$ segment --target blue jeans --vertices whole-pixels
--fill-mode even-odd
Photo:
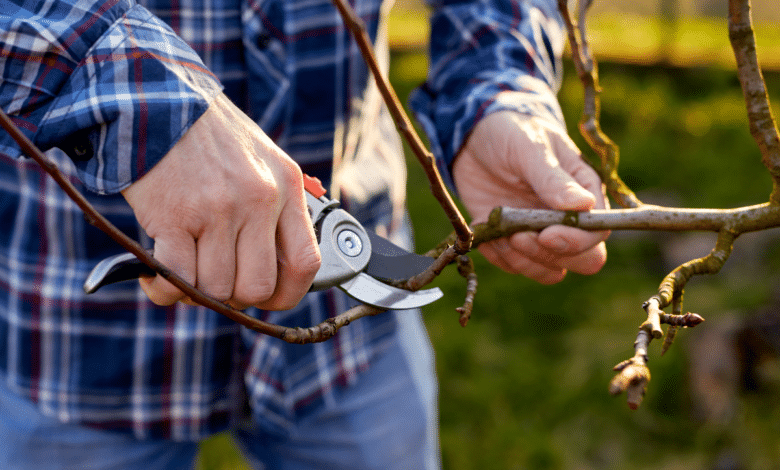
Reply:
[[[252,466],[258,469],[439,469],[438,441],[435,405],[436,389],[428,340],[420,325],[410,324],[408,317],[400,322],[399,340],[352,386],[338,393],[336,406],[322,406],[301,419],[289,438],[283,439],[265,434],[250,424],[233,431],[234,438]],[[32,403],[13,393],[0,384],[0,469],[7,470],[113,470],[193,469],[198,449],[197,443],[180,443],[168,441],[138,441],[129,436],[61,422],[42,415]]]

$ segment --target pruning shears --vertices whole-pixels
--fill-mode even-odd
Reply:
[[[311,288],[314,292],[336,286],[360,302],[380,308],[399,310],[417,308],[436,301],[444,295],[439,288],[435,288],[413,292],[389,285],[391,281],[407,279],[426,270],[434,262],[432,258],[411,253],[366,229],[353,217],[340,207],[340,202],[325,197],[326,191],[318,179],[304,175],[304,185],[308,208],[317,235],[322,261]],[[129,252],[104,259],[93,268],[83,286],[86,293],[91,294],[105,285],[146,276],[155,276],[155,272]]]

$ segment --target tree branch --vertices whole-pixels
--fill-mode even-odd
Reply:
[[[616,230],[687,231],[709,231],[718,232],[727,227],[736,232],[741,233],[763,230],[780,226],[780,208],[773,204],[766,203],[757,205],[731,209],[706,209],[672,208],[644,204],[637,208],[625,209],[594,210],[587,212],[523,209],[507,207],[496,207],[489,216],[487,222],[474,225],[474,246],[522,231],[540,231],[552,225],[564,225],[591,231]],[[452,242],[456,235],[452,233],[426,255],[434,257],[439,256]]]
[[[762,161],[773,178],[773,190],[770,196],[770,202],[780,203],[780,140],[776,123],[772,113],[764,79],[757,59],[755,37],[752,25],[749,0],[729,0],[729,38],[734,51],[738,70],[738,77],[743,91],[748,113],[750,131],[762,154]]]
[[[679,327],[694,326],[704,320],[696,314],[681,315],[684,286],[693,275],[718,272],[730,255],[734,241],[739,234],[778,226],[780,214],[775,208],[780,202],[780,142],[777,128],[769,104],[764,80],[757,62],[754,33],[751,24],[749,0],[729,0],[729,35],[738,65],[738,74],[747,105],[751,132],[761,151],[763,162],[773,178],[773,190],[767,204],[728,210],[712,210],[670,209],[643,205],[617,176],[619,153],[617,145],[602,132],[599,123],[600,106],[597,67],[589,49],[584,27],[586,14],[592,0],[580,0],[579,5],[579,25],[573,23],[566,0],[559,0],[559,8],[566,24],[575,67],[584,89],[585,100],[580,129],[589,144],[601,157],[601,164],[597,169],[613,199],[623,207],[635,208],[627,211],[593,211],[587,214],[567,213],[514,213],[521,216],[510,220],[506,209],[497,210],[485,227],[475,229],[475,243],[515,229],[535,230],[542,221],[556,220],[560,223],[590,230],[613,229],[633,229],[700,230],[719,231],[716,246],[708,256],[684,263],[664,278],[656,295],[643,304],[648,318],[641,326],[636,340],[634,357],[615,366],[618,373],[610,384],[610,392],[616,394],[626,391],[630,408],[635,409],[641,401],[650,378],[647,362],[647,350],[652,339],[662,337],[661,322],[669,323],[670,327],[662,348],[662,354],[669,348]],[[661,309],[672,303],[673,315],[666,315]],[[612,216],[620,217],[621,222],[610,221]],[[613,212],[609,216],[600,212]]]
[[[579,26],[573,22],[569,12],[567,0],[558,0],[558,5],[567,28],[574,65],[584,89],[584,101],[583,114],[579,124],[580,132],[594,151],[601,157],[600,165],[592,165],[599,174],[607,189],[608,194],[622,207],[629,208],[639,207],[642,203],[618,175],[619,153],[619,148],[602,130],[600,126],[600,102],[599,95],[601,91],[598,80],[597,65],[590,51],[586,37],[584,23],[586,14],[591,2],[583,0],[580,4]]]
[[[454,244],[457,254],[465,254],[471,249],[472,233],[465,219],[458,209],[446,188],[436,165],[434,156],[425,146],[413,126],[394,90],[386,78],[382,73],[375,56],[372,45],[364,24],[354,11],[350,5],[343,0],[333,0],[345,23],[355,39],[368,66],[371,71],[379,90],[400,132],[409,144],[422,167],[429,181],[432,193],[446,213],[457,234],[457,239]]]

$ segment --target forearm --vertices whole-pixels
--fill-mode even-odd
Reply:
[[[3,12],[0,16],[0,104],[37,145],[44,149],[60,147],[74,159],[80,177],[89,189],[102,193],[114,193],[126,187],[151,169],[168,151],[207,108],[210,101],[221,90],[218,82],[203,66],[196,54],[166,26],[147,11],[129,0],[58,1],[47,4],[33,2],[0,0]],[[4,135],[0,137],[0,152],[17,157],[21,152],[8,137]]]

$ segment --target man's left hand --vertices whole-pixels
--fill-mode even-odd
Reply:
[[[582,160],[580,152],[564,130],[539,118],[525,116],[515,112],[503,111],[488,115],[478,123],[455,162],[453,169],[453,176],[462,200],[471,214],[474,222],[484,222],[493,208],[499,206],[546,209],[584,211],[608,207],[602,183],[594,170]],[[606,261],[606,250],[604,242],[610,232],[591,232],[556,224],[538,232],[521,232],[480,245],[478,249],[490,262],[508,272],[523,275],[544,284],[553,284],[561,281],[569,271],[585,274],[593,274],[599,271]]]

